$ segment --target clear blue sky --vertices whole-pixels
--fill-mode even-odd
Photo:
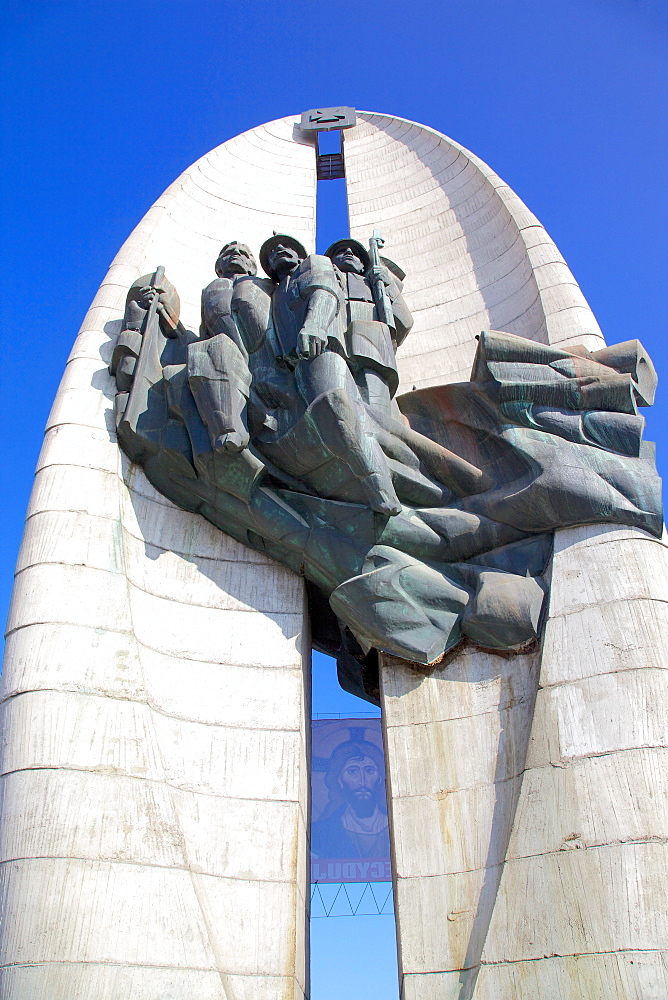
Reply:
[[[3,596],[6,600],[44,424],[77,328],[116,250],[163,189],[196,158],[231,136],[263,122],[312,107],[345,104],[411,118],[445,132],[486,160],[534,210],[564,254],[611,343],[638,336],[650,351],[660,372],[666,370],[666,100],[668,9],[662,0],[426,0],[413,4],[372,0],[266,0],[244,5],[223,0],[4,0],[0,13],[3,74],[2,115],[2,218],[6,251],[1,274],[4,341],[1,402],[4,490]],[[389,1000],[396,995],[389,918],[320,920],[314,935],[314,1000]],[[321,664],[316,672],[315,711],[357,711],[364,706],[338,693]],[[659,442],[660,466],[666,469],[668,411],[665,390],[648,418],[648,437]]]

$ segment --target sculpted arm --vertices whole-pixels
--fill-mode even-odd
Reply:
[[[341,289],[332,264],[328,258],[318,255],[312,255],[300,267],[301,273],[298,279],[301,297],[308,302],[304,323],[297,339],[297,350],[299,357],[307,359],[315,357],[324,352],[332,324],[337,316],[343,301]]]
[[[141,289],[140,293],[144,306],[148,309],[153,299],[157,297],[157,304],[156,311],[163,335],[168,339],[178,341],[184,349],[191,343],[199,339],[193,331],[187,329],[180,320],[180,301],[175,289],[170,284],[167,289],[158,290],[149,285]]]
[[[396,347],[403,342],[413,326],[413,317],[402,295],[403,283],[399,278],[392,274],[387,266],[381,265],[370,268],[368,276],[371,280],[380,279],[384,284],[391,304],[395,322],[396,340]]]
[[[327,343],[328,331],[331,324],[337,315],[339,305],[337,296],[327,288],[316,288],[310,295],[306,317],[298,338],[297,350],[300,357],[308,359],[316,356],[322,353]]]
[[[399,289],[397,284],[392,283],[388,290],[394,315],[396,326],[396,342],[398,347],[403,342],[412,328],[413,324],[413,317]],[[396,290],[393,296],[394,289]]]
[[[251,276],[237,280],[232,296],[231,310],[243,342],[243,348],[247,355],[255,353],[264,342],[270,321],[271,295],[274,287],[271,281]]]
[[[179,320],[180,304],[178,293],[163,273],[159,289],[152,285],[155,275],[149,274],[143,276],[133,283],[127,294],[123,328],[114,349],[110,367],[111,373],[115,376],[119,392],[129,392],[132,386],[136,364],[140,354],[146,329],[147,317],[153,301],[157,298],[156,313],[162,334],[169,339],[183,339],[181,332],[187,334]]]
[[[247,357],[244,345],[231,311],[231,302],[233,291],[230,280],[218,278],[213,281],[202,291],[200,339],[213,339],[222,334],[234,342],[243,355]]]

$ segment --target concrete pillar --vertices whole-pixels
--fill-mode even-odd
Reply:
[[[664,637],[668,628],[668,546],[639,530],[608,526],[567,529],[557,533],[549,613],[542,652],[506,659],[469,648],[455,653],[434,668],[417,668],[385,656],[382,665],[382,693],[388,760],[388,785],[396,868],[396,899],[403,1000],[534,1000],[577,1000],[604,997],[614,1000],[662,1000],[668,990],[665,897],[667,866],[665,826],[668,676]]]
[[[434,668],[419,668],[390,657],[381,657],[381,697],[386,738],[388,795],[394,855],[395,894],[402,1000],[456,1000],[472,995],[462,991],[470,975],[465,970],[478,966],[495,904],[520,790],[534,708],[538,670],[536,653],[508,659],[469,648],[452,654]]]
[[[668,545],[642,531],[613,526],[565,529],[556,534],[549,616],[542,652],[538,695],[522,787],[495,910],[485,945],[476,999],[487,1000],[500,996],[576,999],[587,996],[639,1000],[660,1000],[668,994],[668,953],[666,815],[668,796],[668,652]]]
[[[198,329],[200,289],[211,280],[218,249],[231,238],[247,242],[255,252],[274,229],[292,234],[313,248],[315,223],[315,159],[312,145],[294,133],[292,117],[258,127],[222,145],[189,168],[154,205],[119,252],[82,325],[49,420],[17,569],[2,687],[2,924],[0,997],[7,1000],[294,1000],[307,994],[307,767],[310,646],[301,580],[290,571],[238,544],[198,517],[179,510],[158,494],[118,450],[114,433],[112,384],[107,368],[130,283],[161,263],[181,294],[183,323]]]
[[[665,822],[668,695],[665,651],[668,586],[667,546],[641,531],[606,525],[556,532],[549,614],[541,650],[508,659],[465,647],[428,670],[382,656],[381,691],[387,748],[388,788],[395,860],[396,902],[403,1000],[583,1000],[661,1000],[667,995],[666,842]],[[598,325],[553,241],[516,195],[477,157],[436,131],[390,116],[363,113],[345,140],[351,233],[363,240],[378,226],[387,241],[386,254],[407,269],[405,293],[416,317],[415,327],[399,351],[401,390],[468,379],[479,330],[498,329],[566,348],[578,343],[594,350],[604,345]]]

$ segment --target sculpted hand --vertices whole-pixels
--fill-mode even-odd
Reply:
[[[146,309],[150,308],[151,304],[159,293],[153,286],[146,286],[139,291],[139,301],[141,306]]]
[[[161,327],[164,334],[169,338],[173,338],[177,336],[176,331],[179,324],[179,319],[178,314],[174,313],[168,304],[168,298],[164,292],[160,292],[152,286],[146,286],[140,290],[138,299],[139,303],[143,308],[148,310],[155,301],[156,305],[156,311],[161,320]]]
[[[383,265],[370,267],[370,278],[374,280],[381,279],[387,287],[391,282],[391,276],[388,268]]]
[[[326,335],[320,330],[313,328],[309,328],[305,325],[298,337],[297,350],[299,358],[306,359],[311,359],[319,355],[324,351],[327,340]]]
[[[165,307],[166,303],[166,297],[164,292],[158,290],[152,286],[146,286],[140,290],[139,297],[139,302],[143,308],[148,309],[157,297],[157,312],[167,315]]]

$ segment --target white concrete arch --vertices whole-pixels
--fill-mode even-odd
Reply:
[[[164,499],[117,449],[112,412],[114,390],[107,368],[130,283],[162,264],[181,295],[183,323],[199,325],[199,296],[222,243],[237,237],[257,250],[272,230],[288,232],[314,248],[316,183],[314,146],[290,117],[251,129],[196,161],[157,201],[121,248],[84,319],[49,419],[18,565],[3,679],[0,1000],[154,1000],[302,1000],[307,994],[308,636],[301,580]],[[602,526],[557,532],[550,607],[542,648],[508,661],[470,648],[456,653],[428,675],[400,663],[381,666],[404,1000],[491,1000],[501,996],[578,1000],[592,988],[597,996],[657,1000],[668,990],[662,958],[667,933],[658,901],[668,878],[662,817],[655,805],[665,799],[666,611],[666,546],[639,530]],[[479,329],[496,328],[560,347],[604,345],[596,321],[552,240],[516,195],[478,158],[436,131],[401,119],[363,112],[345,140],[351,233],[364,241],[376,225],[387,239],[387,253],[407,270],[406,295],[417,322],[399,357],[403,390],[468,378]]]

